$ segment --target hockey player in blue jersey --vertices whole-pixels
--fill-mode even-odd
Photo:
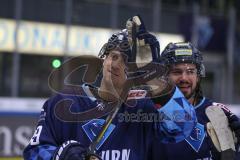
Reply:
[[[158,159],[167,160],[217,160],[233,160],[235,156],[235,152],[237,148],[235,148],[236,143],[240,141],[240,123],[238,117],[231,112],[224,104],[218,103],[204,97],[201,88],[201,80],[205,75],[205,69],[203,63],[203,58],[199,50],[190,43],[171,43],[166,46],[161,55],[161,62],[166,65],[169,69],[168,73],[167,73],[169,80],[176,84],[190,103],[194,106],[197,116],[198,123],[192,132],[190,136],[185,139],[185,140],[175,144],[164,144],[158,141],[154,141],[153,150],[153,159],[160,160]],[[234,137],[232,131],[234,132],[236,137],[234,142]]]
[[[95,147],[95,152],[89,152],[89,147],[102,130],[103,125],[108,119],[103,115],[94,119],[80,121],[81,117],[75,117],[79,113],[86,113],[93,110],[97,114],[104,110],[108,104],[118,101],[121,97],[124,87],[130,76],[129,69],[127,64],[132,58],[132,48],[129,39],[129,33],[125,30],[118,33],[113,34],[104,47],[99,57],[104,58],[102,66],[103,77],[101,80],[99,88],[84,83],[80,88],[64,91],[50,98],[44,104],[38,123],[36,130],[28,145],[25,149],[23,154],[25,160],[81,160],[85,159],[122,160],[148,160],[151,156],[150,150],[153,137],[159,137],[159,140],[175,142],[179,142],[189,135],[196,123],[196,119],[194,110],[177,88],[173,87],[166,101],[170,103],[161,103],[162,108],[156,109],[151,99],[146,97],[146,91],[142,90],[130,90],[127,97],[125,99],[115,117],[107,128],[99,142]],[[150,46],[152,54],[159,54],[159,44],[155,37],[145,30],[138,31],[136,37]],[[155,121],[146,119],[148,115],[158,115],[163,121]],[[176,116],[180,116],[183,118],[179,121],[170,118]],[[142,78],[148,77],[156,72],[150,72]],[[100,61],[96,57],[95,61]],[[95,63],[96,67],[100,67]]]

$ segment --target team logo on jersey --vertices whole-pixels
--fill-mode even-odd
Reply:
[[[128,93],[128,95],[127,100],[134,99],[140,99],[146,97],[147,91],[145,90],[130,90]]]
[[[94,119],[90,121],[83,125],[82,127],[84,131],[90,140],[91,142],[96,138],[94,137],[98,136],[105,121],[104,119]],[[106,140],[109,137],[113,130],[114,130],[115,126],[114,124],[110,124],[109,128],[108,128],[100,142],[97,146],[96,149],[98,150],[101,146]]]
[[[146,90],[142,90],[138,89],[140,90],[130,90],[128,93],[128,95],[127,100],[125,104],[129,107],[135,107],[137,106],[136,101],[137,99],[141,99],[145,97],[146,97],[147,92]]]
[[[205,137],[204,126],[202,124],[198,123],[197,124],[193,130],[190,136],[185,139],[196,152],[198,152],[200,148]]]

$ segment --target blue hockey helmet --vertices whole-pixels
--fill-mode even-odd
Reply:
[[[203,63],[203,59],[202,55],[199,50],[195,47],[189,42],[187,43],[181,42],[179,43],[169,43],[165,48],[161,54],[160,61],[167,66],[170,66],[174,64],[183,63],[192,63],[196,65],[198,71],[198,75],[201,77],[205,77],[205,68]]]
[[[118,50],[122,53],[126,55],[129,62],[132,60],[132,52],[130,44],[128,40],[128,34],[126,29],[123,29],[123,30],[117,33],[115,33],[109,38],[107,43],[104,44],[100,51],[98,56],[101,58],[105,58],[105,56],[107,56],[111,50],[117,49]]]

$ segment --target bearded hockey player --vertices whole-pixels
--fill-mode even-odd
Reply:
[[[205,68],[203,64],[203,57],[199,50],[190,43],[171,43],[166,46],[161,55],[160,61],[169,68],[167,75],[169,80],[176,84],[176,85],[188,100],[194,107],[196,112],[198,122],[189,137],[185,138],[185,140],[175,144],[164,144],[158,141],[154,141],[153,150],[153,159],[174,160],[209,160],[213,159],[222,160],[232,160],[235,158],[236,144],[240,137],[240,123],[238,117],[231,112],[224,104],[217,103],[205,97],[202,92],[201,87],[201,80],[205,75]],[[233,131],[237,139],[234,143]]]

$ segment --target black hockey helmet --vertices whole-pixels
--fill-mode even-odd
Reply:
[[[202,55],[199,50],[190,43],[191,42],[185,43],[182,42],[178,43],[169,43],[165,48],[161,54],[160,59],[161,62],[167,66],[170,66],[174,64],[183,63],[192,63],[196,65],[198,71],[198,75],[201,77],[205,77],[205,68],[203,63],[203,59]]]
[[[130,62],[132,59],[132,52],[130,44],[128,40],[128,34],[126,29],[123,30],[117,33],[115,33],[109,38],[107,43],[104,44],[100,51],[98,56],[101,58],[105,58],[105,56],[107,56],[111,50],[116,49],[120,51],[120,52],[125,54],[126,55],[128,60],[126,61]]]

